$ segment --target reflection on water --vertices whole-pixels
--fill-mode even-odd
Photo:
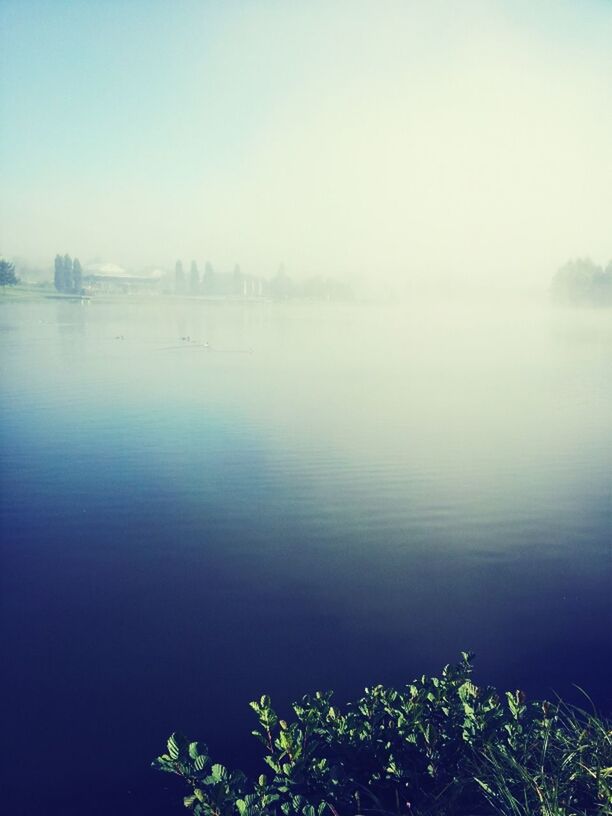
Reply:
[[[148,774],[148,763],[175,727],[206,739],[220,761],[249,765],[250,699],[266,690],[284,705],[314,687],[335,687],[341,699],[376,681],[400,684],[473,648],[480,679],[543,694],[581,684],[604,706],[610,623],[612,328],[609,313],[592,311],[564,312],[531,305],[500,309],[435,304],[402,307],[124,302],[50,302],[2,305],[2,627],[10,745],[4,760],[11,813],[82,813],[82,797],[96,791],[89,813],[179,813],[174,794],[160,800],[167,780]],[[22,759],[34,741],[44,761],[34,790]]]

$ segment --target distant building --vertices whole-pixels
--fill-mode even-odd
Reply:
[[[116,264],[110,263],[97,263],[86,267],[83,273],[83,287],[85,291],[96,292],[128,294],[143,292],[152,293],[159,290],[163,273],[159,270],[153,269],[139,275],[132,274]]]

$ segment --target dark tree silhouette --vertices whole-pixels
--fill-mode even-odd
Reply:
[[[82,269],[79,259],[75,258],[73,263],[72,272],[72,277],[73,291],[78,294],[82,291]]]
[[[74,287],[73,282],[73,263],[71,257],[66,253],[63,260],[63,282],[61,291],[68,292],[72,291]]]
[[[571,304],[612,305],[612,261],[605,270],[596,264],[589,258],[580,258],[568,262],[558,270],[552,281],[552,293],[556,300]]]
[[[202,290],[203,294],[210,295],[215,294],[216,290],[216,278],[212,264],[208,260],[205,265],[205,268],[202,280]]]
[[[185,275],[182,262],[181,260],[177,260],[175,266],[175,292],[179,294],[184,294],[186,289],[185,280]]]
[[[4,287],[8,285],[17,285],[18,280],[15,274],[15,264],[3,259],[0,262],[0,286]]]
[[[199,293],[200,287],[200,279],[198,267],[196,261],[192,260],[190,268],[190,278],[189,287],[190,293],[194,295]]]
[[[54,284],[57,291],[62,291],[64,282],[64,275],[63,271],[64,267],[64,261],[63,257],[57,254],[55,258],[54,265]]]

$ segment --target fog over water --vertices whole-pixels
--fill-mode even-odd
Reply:
[[[309,689],[333,687],[342,699],[377,681],[400,684],[423,671],[434,671],[466,648],[475,650],[480,679],[541,694],[578,695],[570,684],[579,683],[606,707],[610,601],[612,328],[607,311],[554,309],[544,301],[502,304],[419,302],[410,307],[130,300],[2,303],[2,611],[4,680],[8,699],[7,796],[17,812],[79,813],[85,790],[97,790],[91,813],[180,813],[180,799],[146,768],[175,727],[207,740],[218,761],[248,766],[255,750],[247,701],[267,690],[283,707]],[[34,741],[47,758],[33,790],[17,757]],[[78,772],[67,785],[65,762]]]
[[[0,203],[0,252],[49,267],[56,252],[75,254],[85,263],[106,260],[134,270],[150,265],[172,267],[176,258],[210,260],[221,269],[239,263],[247,274],[273,274],[283,261],[290,275],[335,274],[375,290],[385,281],[399,290],[432,281],[546,287],[554,270],[569,257],[589,255],[604,265],[612,258],[609,217],[612,207],[612,49],[612,10],[603,0],[467,0],[458,12],[442,0],[423,2],[274,2],[210,4],[188,0],[170,5],[152,0],[97,4],[68,0],[51,3],[6,0],[0,4],[0,96],[4,126],[0,132],[3,193]]]
[[[181,791],[148,767],[174,729],[208,742],[215,761],[252,770],[256,750],[248,701],[269,692],[282,712],[305,692],[334,687],[341,701],[378,682],[400,685],[474,650],[478,682],[581,701],[578,683],[608,712],[612,619],[612,308],[612,119],[612,4],[606,0],[384,0],[281,2],[0,0],[0,535],[0,626],[5,738],[0,742],[1,802],[11,816],[112,816],[182,814]]]

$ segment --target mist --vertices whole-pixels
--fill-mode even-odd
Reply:
[[[612,758],[606,714],[610,712],[612,393],[612,3],[601,0],[291,0],[103,0],[0,0],[0,653],[7,738],[0,745],[3,805],[10,816],[170,816],[184,812],[258,816],[382,814],[604,813]],[[268,763],[255,760],[251,701],[270,694],[279,715],[260,717]],[[294,729],[291,703],[319,690],[334,689],[334,709],[323,694]],[[219,767],[269,775],[253,789]],[[376,702],[339,714],[367,688]]]
[[[255,4],[143,3],[116,4],[5,2],[0,6],[2,36],[0,90],[4,126],[0,135],[3,193],[0,205],[0,252],[50,266],[54,253],[69,251],[86,260],[113,262],[134,270],[153,265],[171,267],[177,257],[208,259],[222,268],[238,263],[251,274],[269,274],[283,262],[291,275],[334,274],[373,288],[383,281],[399,292],[435,282],[460,286],[545,287],[558,266],[571,257],[589,255],[605,264],[612,256],[609,214],[612,210],[612,52],[612,14],[606,2],[466,2],[454,11],[445,2]]]

